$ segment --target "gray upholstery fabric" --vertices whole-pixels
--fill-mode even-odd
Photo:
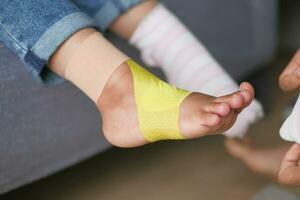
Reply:
[[[100,133],[100,117],[92,102],[69,83],[53,88],[47,88],[31,79],[29,74],[15,56],[0,43],[0,170],[0,194],[51,174],[85,159],[109,147],[106,141]],[[208,47],[216,57],[235,78],[240,78],[267,62],[271,59],[276,45],[276,0],[229,0],[225,1],[213,0],[163,0],[167,5],[183,20]],[[113,37],[113,41],[130,55],[137,58],[137,51],[128,46],[120,40]]]
[[[100,134],[100,118],[92,102],[71,85],[67,83],[55,88],[48,88],[34,81],[17,60],[16,56],[11,54],[7,49],[2,47],[0,50],[0,69],[1,73],[0,78],[0,148],[0,193],[21,185],[54,172],[90,156],[108,147],[108,145]]]
[[[273,185],[269,185],[265,187],[260,191],[260,192],[255,195],[254,196],[251,200],[298,200],[300,199],[296,196],[288,192],[277,186]]]

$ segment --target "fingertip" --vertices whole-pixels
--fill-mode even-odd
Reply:
[[[300,144],[296,143],[292,146],[293,150],[295,150],[300,151]]]
[[[287,91],[285,85],[284,79],[284,75],[280,75],[278,79],[278,83],[279,87],[282,91]]]
[[[288,74],[284,74],[279,77],[279,86],[283,91],[288,92],[298,88],[300,85],[300,75],[297,73],[300,73],[296,71],[296,72]]]
[[[296,71],[297,76],[300,77],[300,69],[299,67]]]

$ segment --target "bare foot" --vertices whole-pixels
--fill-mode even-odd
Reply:
[[[98,101],[98,108],[101,112],[103,119],[103,128],[104,134],[109,142],[116,146],[123,147],[134,147],[143,145],[149,143],[143,137],[139,129],[138,119],[134,95],[132,75],[130,70],[127,64],[122,64],[115,72],[106,85]],[[189,139],[204,136],[210,134],[214,134],[223,132],[231,127],[235,121],[237,116],[240,111],[250,104],[253,99],[254,91],[251,85],[247,83],[241,84],[241,90],[231,95],[219,97],[218,98],[199,93],[192,93],[185,99],[181,105],[179,123],[180,129],[185,138]]]
[[[278,174],[281,162],[285,154],[291,146],[289,145],[282,145],[277,147],[271,148],[258,148],[250,139],[247,138],[243,139],[225,139],[225,146],[229,153],[246,164],[246,166],[256,173],[276,179]]]

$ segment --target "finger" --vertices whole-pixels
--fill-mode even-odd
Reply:
[[[291,167],[286,169],[284,172],[280,173],[278,179],[280,184],[286,186],[300,186],[300,167],[298,166],[294,167]]]
[[[284,91],[291,91],[300,88],[300,73],[298,69],[297,72],[289,74],[282,75],[280,78],[280,88]]]
[[[293,57],[291,61],[289,62],[287,66],[281,74],[279,78],[279,84],[281,88],[285,91],[290,91],[291,89],[289,87],[289,79],[288,79],[284,76],[291,74],[299,74],[299,72],[297,72],[300,67],[300,48]]]
[[[281,170],[283,170],[290,167],[297,166],[298,166],[298,162],[300,159],[300,144],[294,144],[289,150],[286,154],[282,162],[281,166]]]
[[[300,168],[299,164],[300,156],[300,145],[298,144],[294,144],[289,150],[286,154],[281,164],[279,174],[279,182],[284,185],[288,186],[292,186],[299,185],[300,183]]]
[[[293,72],[299,67],[300,67],[300,49],[299,49],[292,58],[290,62],[289,62],[287,66],[282,73],[285,74],[289,74]]]

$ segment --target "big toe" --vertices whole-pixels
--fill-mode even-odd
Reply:
[[[243,82],[240,86],[240,88],[241,94],[244,100],[245,105],[243,106],[248,106],[252,101],[254,98],[255,93],[254,90],[253,86],[249,83],[247,82]]]

